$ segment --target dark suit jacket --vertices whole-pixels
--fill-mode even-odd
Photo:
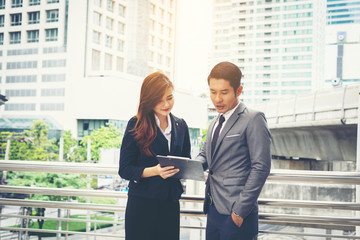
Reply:
[[[245,219],[252,211],[258,211],[257,200],[263,186],[269,174],[271,165],[270,140],[271,136],[263,113],[248,108],[241,102],[223,127],[218,139],[213,155],[211,155],[211,149],[212,133],[216,119],[210,124],[205,144],[197,159],[202,161],[205,169],[209,168],[209,173],[206,185],[206,193],[210,192],[218,212],[225,215],[230,215],[232,211],[238,214]],[[206,199],[204,205],[204,211],[206,214],[208,204]]]
[[[157,176],[146,178],[141,178],[141,175],[146,167],[151,167],[155,166],[159,163],[155,156],[158,155],[169,155],[186,157],[190,157],[190,152],[191,148],[188,127],[185,121],[170,114],[172,127],[171,134],[171,148],[169,152],[168,145],[168,141],[157,126],[157,134],[155,139],[150,146],[150,150],[156,155],[150,157],[141,152],[136,144],[133,134],[131,131],[135,126],[137,119],[134,117],[129,120],[123,139],[121,148],[120,157],[119,175],[125,179],[130,180],[128,195],[154,199],[178,201],[183,191],[182,185],[178,179],[172,178],[164,179],[159,176]]]

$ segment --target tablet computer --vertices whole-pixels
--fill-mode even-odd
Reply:
[[[173,178],[186,179],[196,180],[201,181],[205,181],[205,179],[203,167],[201,162],[197,160],[194,160],[189,158],[174,156],[164,156],[158,155],[156,156],[161,166],[161,167],[172,166],[175,168],[180,170],[179,172],[172,176]]]

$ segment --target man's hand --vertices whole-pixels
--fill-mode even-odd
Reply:
[[[231,214],[232,219],[236,226],[240,228],[243,222],[243,218],[240,216],[235,215],[233,211]]]

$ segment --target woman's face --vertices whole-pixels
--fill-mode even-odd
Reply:
[[[168,87],[165,92],[165,93],[160,101],[160,102],[157,103],[153,109],[158,118],[160,119],[164,117],[167,117],[171,111],[173,107],[174,103],[173,89],[170,87]]]

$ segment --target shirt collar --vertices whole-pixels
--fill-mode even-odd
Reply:
[[[231,116],[240,104],[240,101],[238,101],[238,104],[232,109],[223,114],[223,115],[225,119],[226,122]]]
[[[166,131],[162,131],[161,127],[160,126],[160,121],[156,114],[154,113],[155,118],[156,122],[157,125],[164,134],[170,134],[171,132],[172,127],[170,115],[171,114],[167,115],[168,125],[166,129],[164,130]]]

